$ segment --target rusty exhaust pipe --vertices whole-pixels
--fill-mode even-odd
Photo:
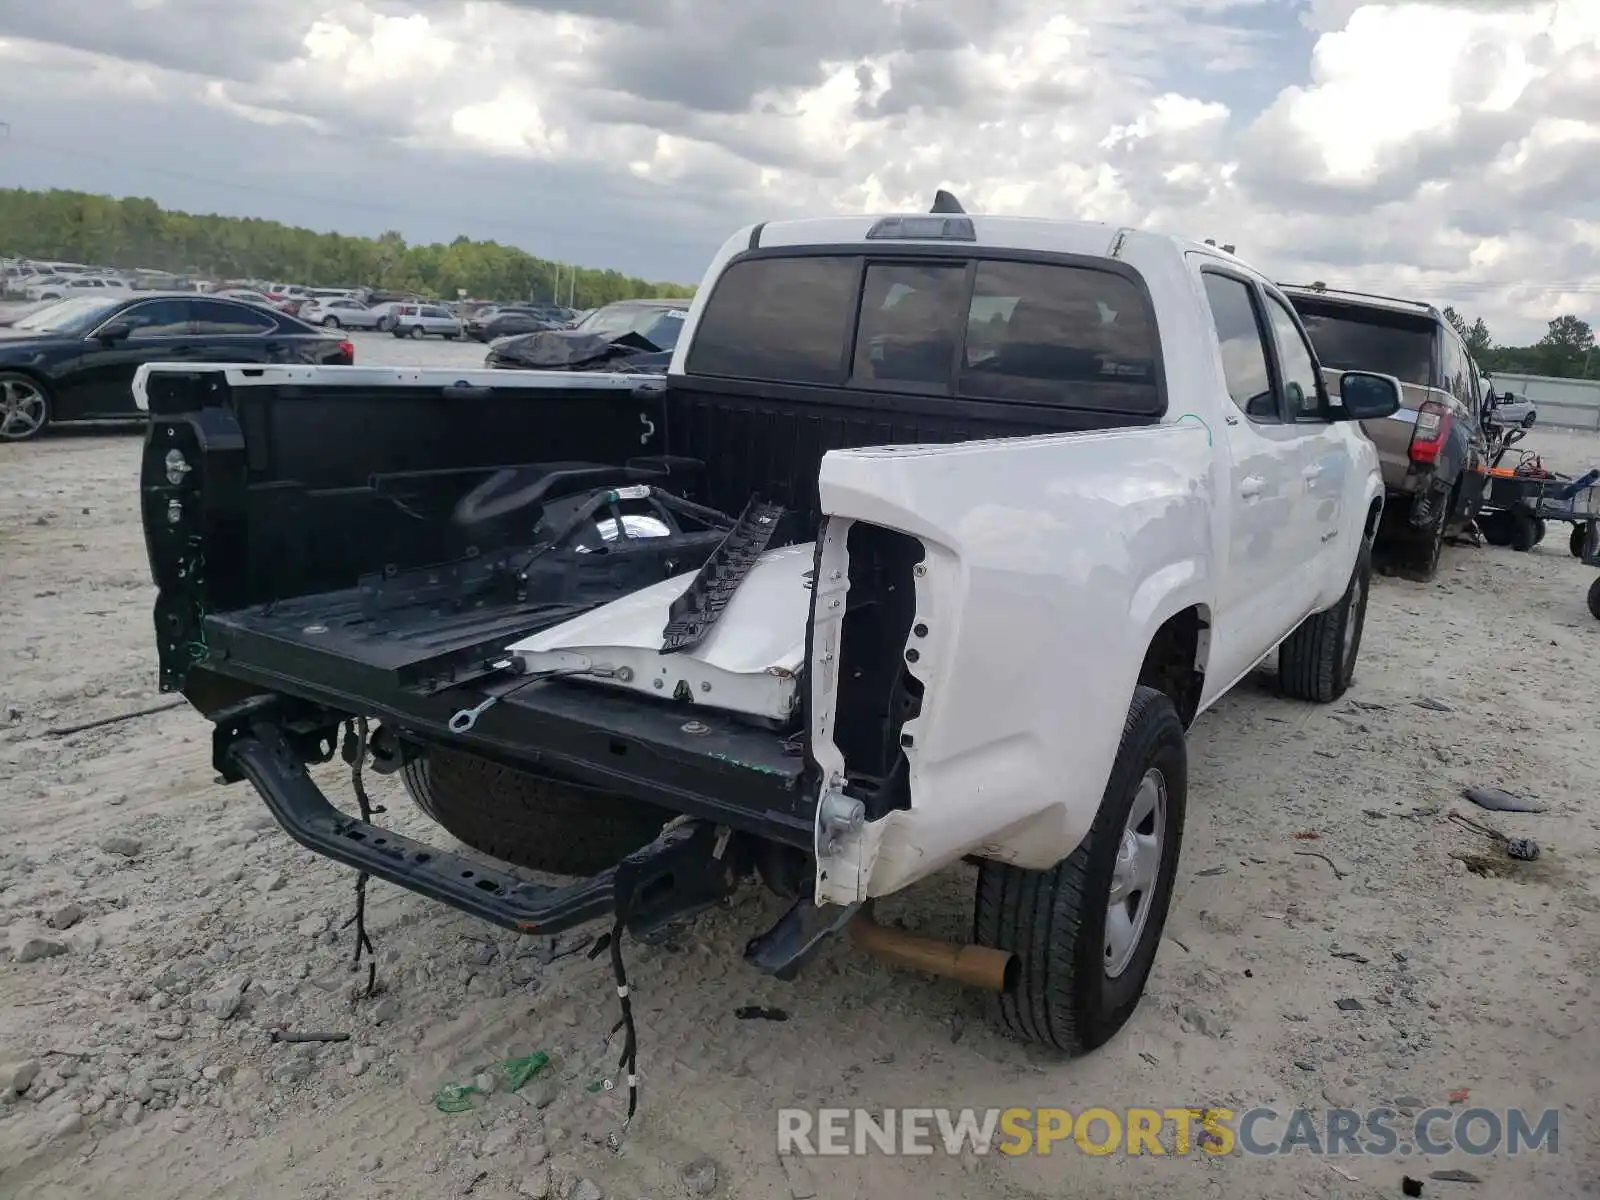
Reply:
[[[962,984],[997,993],[1005,993],[1014,990],[1020,966],[1014,953],[973,944],[953,944],[878,925],[864,908],[849,921],[848,930],[852,942],[886,963],[946,977]]]

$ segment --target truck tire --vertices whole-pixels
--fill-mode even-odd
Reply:
[[[1371,582],[1371,545],[1363,540],[1347,591],[1334,607],[1308,616],[1279,646],[1279,689],[1290,698],[1317,703],[1329,703],[1340,698],[1353,682]]]
[[[529,869],[564,875],[589,876],[615,865],[623,856],[653,841],[673,814],[663,809],[599,790],[555,781],[518,771],[468,753],[431,747],[424,756],[405,763],[401,779],[417,805],[460,841],[486,855]]]
[[[1588,525],[1584,523],[1575,523],[1569,537],[1569,549],[1573,557],[1582,558],[1588,533]]]
[[[1539,538],[1538,522],[1533,518],[1519,515],[1514,517],[1510,528],[1511,536],[1510,545],[1514,551],[1529,552],[1538,544]]]
[[[1587,594],[1587,605],[1593,617],[1600,621],[1600,577],[1591,584]]]
[[[1006,1033],[1077,1056],[1098,1048],[1117,1033],[1136,1009],[1156,955],[1171,897],[1183,827],[1186,795],[1186,749],[1182,723],[1170,698],[1155,689],[1137,687],[1099,810],[1086,840],[1067,858],[1051,869],[1033,870],[987,860],[980,865],[975,904],[974,941],[1017,954],[1019,969],[1015,989],[991,1000],[993,1017]],[[1151,876],[1138,891],[1125,883],[1117,868],[1124,859],[1143,864]],[[1112,939],[1110,918],[1119,908],[1124,916],[1114,919],[1123,936]],[[1114,884],[1124,895],[1113,901]]]

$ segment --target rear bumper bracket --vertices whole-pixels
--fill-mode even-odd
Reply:
[[[217,726],[217,758],[253,785],[284,830],[300,844],[331,859],[503,927],[525,933],[553,934],[599,918],[625,919],[630,930],[639,934],[716,902],[733,890],[738,874],[727,853],[729,837],[708,821],[685,819],[667,826],[656,840],[600,874],[562,886],[537,884],[509,867],[499,868],[433,847],[346,814],[332,805],[309,775],[286,730],[272,720],[244,718]]]

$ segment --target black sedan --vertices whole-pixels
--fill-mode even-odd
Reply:
[[[516,306],[505,306],[478,314],[466,322],[465,331],[468,337],[485,342],[508,336],[564,328],[567,322],[550,310]]]
[[[72,297],[29,313],[0,330],[0,442],[23,441],[36,435],[51,423],[140,418],[130,387],[137,368],[145,362],[354,364],[354,345],[285,314],[240,301],[188,293],[136,293],[128,297]]]

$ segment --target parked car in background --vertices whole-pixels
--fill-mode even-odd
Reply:
[[[24,292],[29,300],[58,300],[69,296],[103,294],[109,292],[126,292],[132,290],[129,284],[119,278],[107,276],[72,275],[62,276],[27,287]]]
[[[254,304],[279,312],[293,314],[290,310],[291,306],[280,300],[276,300],[259,290],[243,288],[226,288],[211,294],[221,297]]]
[[[433,304],[404,304],[395,306],[390,318],[392,322],[391,329],[396,337],[410,337],[419,339],[428,336],[441,336],[448,340],[453,340],[462,336],[462,326],[458,318],[441,306]]]
[[[491,342],[498,338],[547,330],[565,328],[565,322],[546,309],[529,306],[508,305],[492,307],[476,314],[466,321],[464,328],[467,336],[483,342]]]
[[[393,327],[384,323],[392,317],[392,306],[370,307],[353,298],[338,297],[326,299],[313,300],[301,307],[298,317],[309,324],[332,328],[346,328],[370,330]]]
[[[1481,503],[1484,475],[1476,470],[1489,451],[1482,423],[1481,375],[1466,346],[1440,310],[1424,302],[1338,290],[1315,284],[1283,287],[1305,325],[1321,359],[1330,391],[1337,396],[1342,372],[1352,370],[1392,375],[1403,382],[1402,408],[1389,417],[1362,424],[1377,449],[1390,501],[1376,547],[1405,576],[1426,581],[1435,574],[1445,540],[1472,519]]]
[[[643,337],[659,349],[670,350],[674,348],[683,329],[686,316],[691,303],[690,299],[638,299],[615,302],[593,310],[573,326],[575,331],[613,338],[630,333]]]
[[[141,417],[130,391],[134,373],[144,363],[172,360],[200,363],[351,365],[355,361],[352,343],[255,304],[221,297],[181,293],[130,293],[69,297],[28,314],[0,332],[0,442],[27,440],[54,423]]]
[[[608,370],[665,373],[684,326],[690,300],[624,300],[594,310],[574,327],[553,329],[497,339],[490,346],[484,365],[498,369]]]

